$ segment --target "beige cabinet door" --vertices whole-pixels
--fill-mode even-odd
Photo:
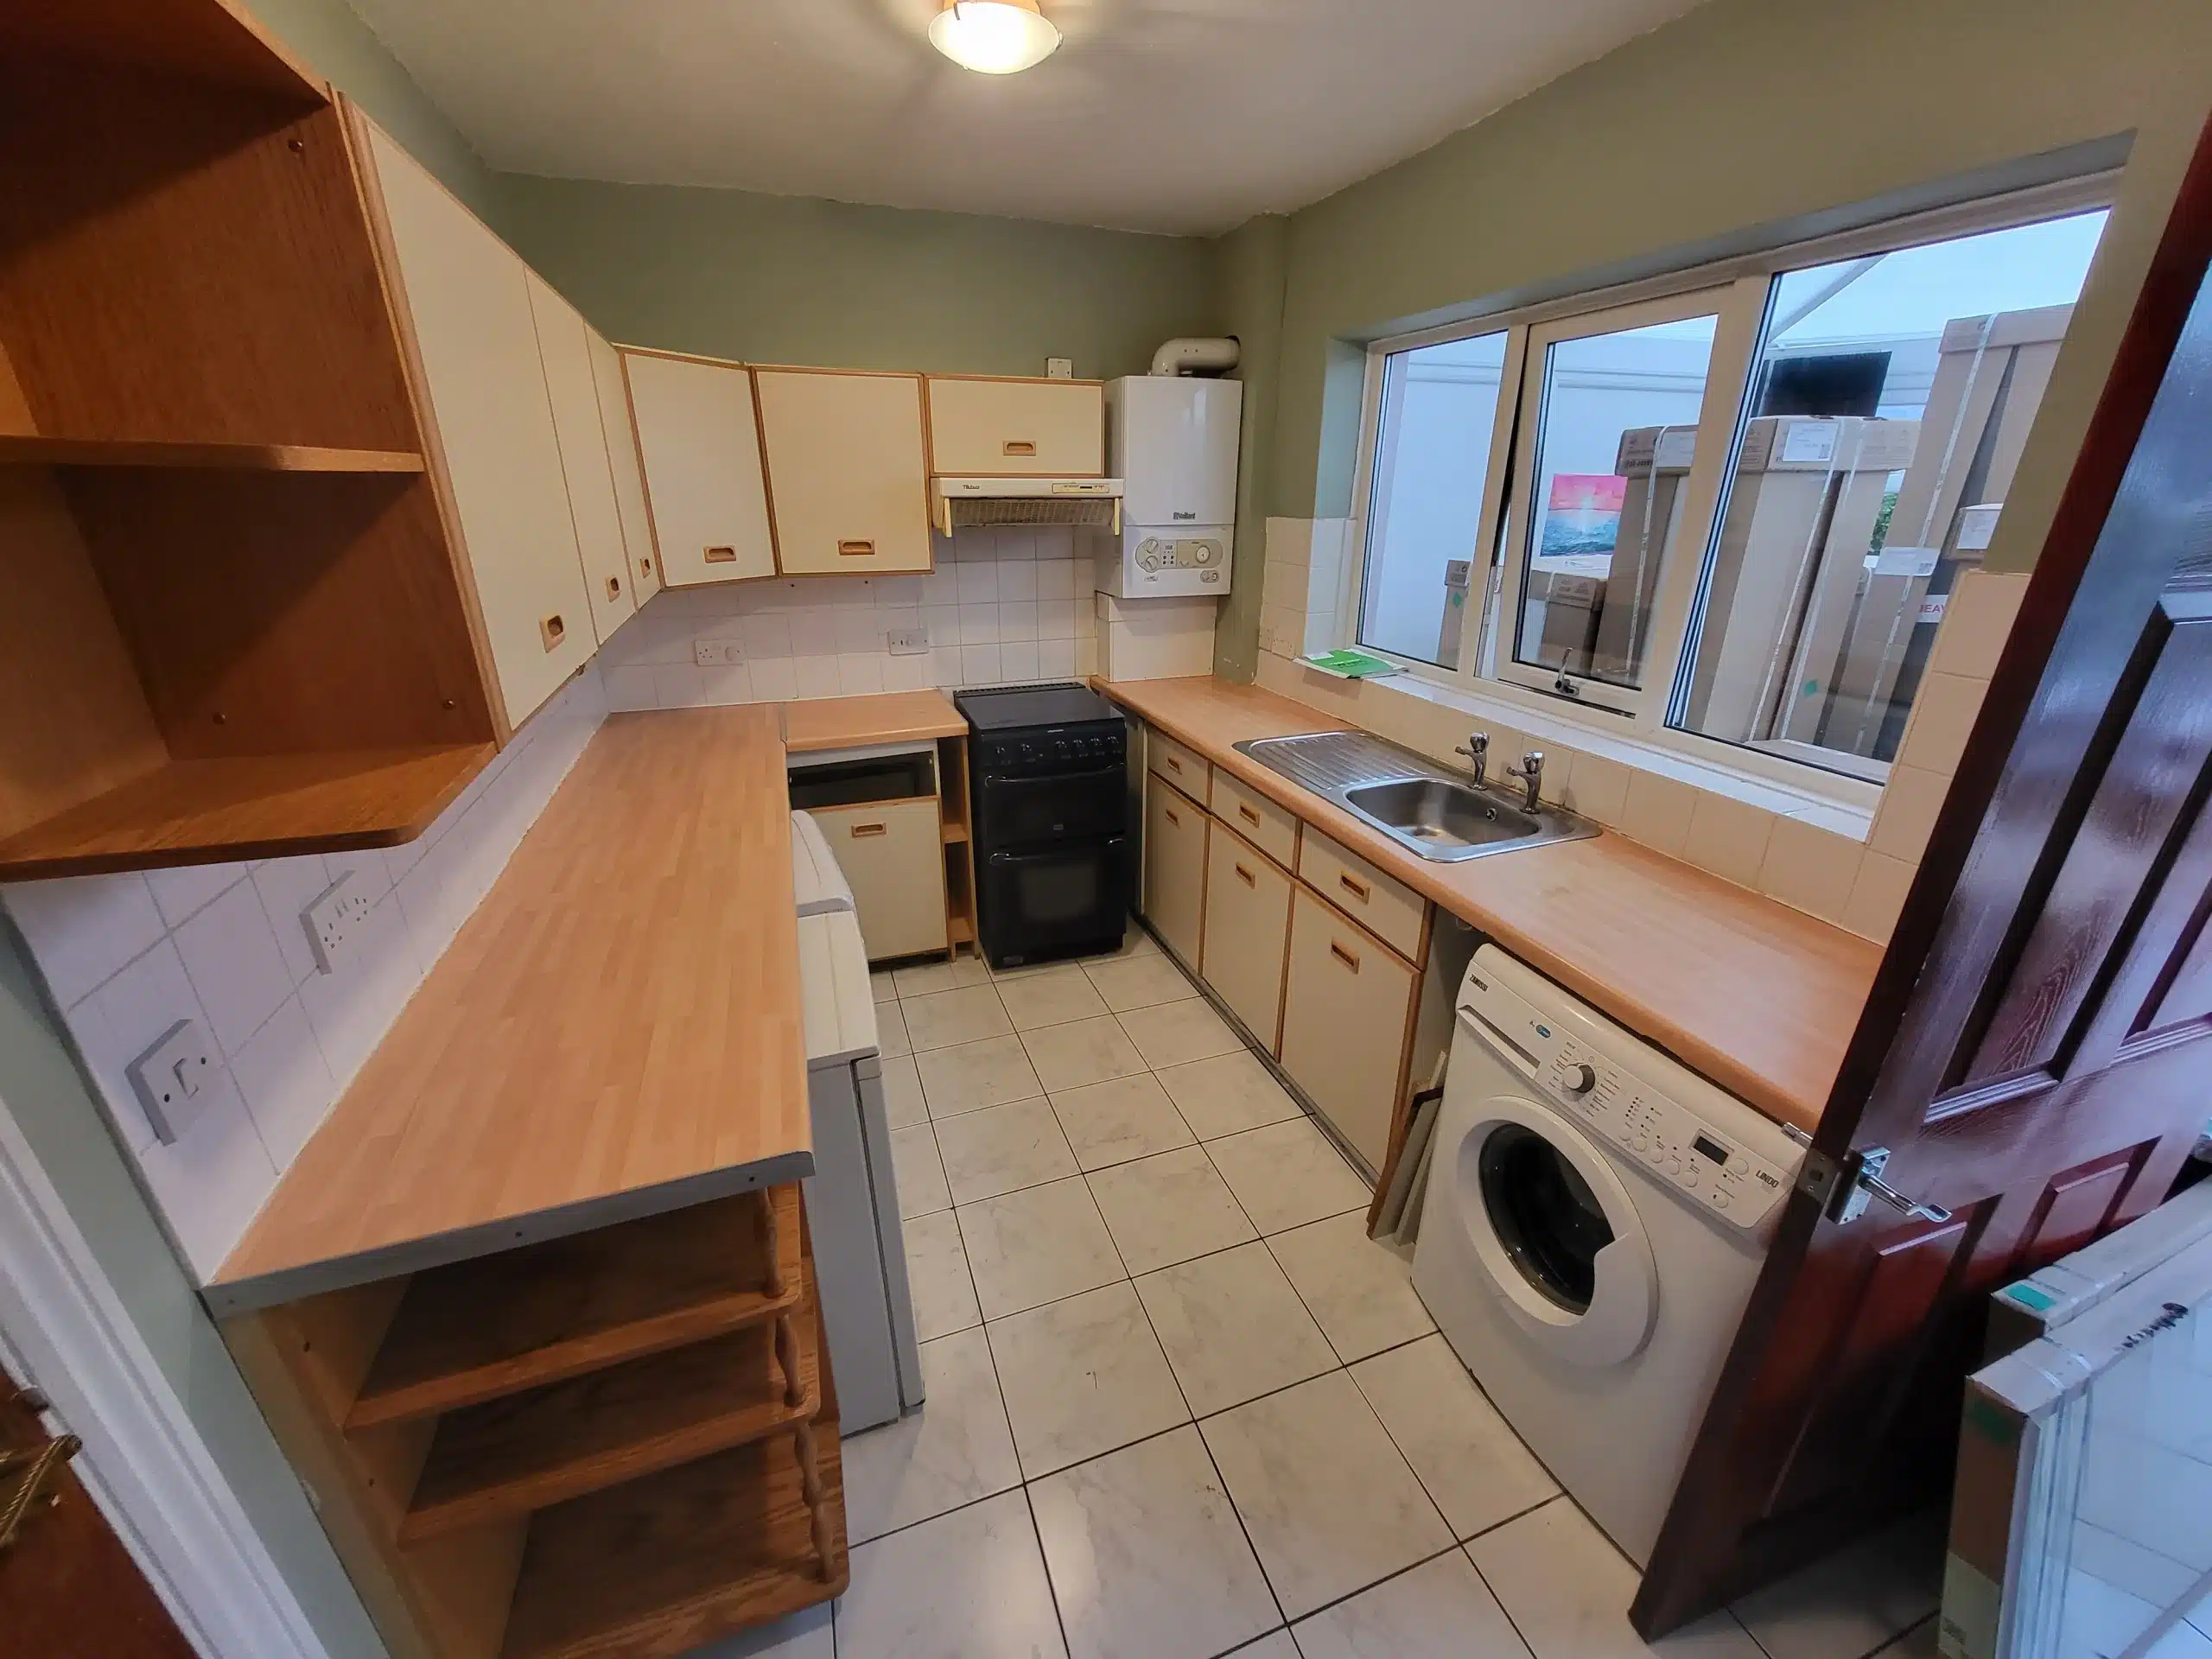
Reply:
[[[658,551],[654,545],[643,473],[619,352],[594,332],[587,336],[594,381],[633,599],[639,608],[661,588]]]
[[[591,359],[591,332],[581,315],[534,271],[524,271],[594,632],[601,645],[635,613],[635,602]]]
[[[371,128],[371,150],[444,467],[508,723],[517,727],[594,654],[595,639],[524,263],[386,135]]]
[[[1103,388],[1098,383],[1065,380],[933,376],[928,378],[931,471],[946,475],[1103,476],[1104,416]]]
[[[1301,887],[1295,888],[1280,1057],[1283,1067],[1348,1142],[1379,1173],[1384,1161],[1418,976],[1388,948]]]
[[[751,372],[738,365],[625,351],[621,353],[664,585],[677,587],[772,576],[775,568]]]
[[[919,376],[765,369],[756,373],[779,569],[786,575],[855,575],[927,570],[932,568]]]
[[[861,934],[870,961],[944,950],[948,944],[942,833],[938,799],[931,797],[811,810],[852,891]]]
[[[1290,878],[1249,843],[1216,822],[1211,828],[1206,882],[1201,976],[1271,1053],[1278,1049],[1292,887]]]
[[[1144,846],[1146,915],[1170,950],[1195,969],[1200,963],[1209,823],[1205,810],[1153,775],[1147,779],[1147,810]]]

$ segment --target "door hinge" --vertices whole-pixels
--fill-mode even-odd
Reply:
[[[1892,1153],[1886,1147],[1876,1147],[1850,1151],[1840,1165],[1819,1154],[1808,1151],[1798,1186],[1821,1202],[1827,1218],[1840,1225],[1857,1221],[1877,1198],[1907,1219],[1943,1223],[1952,1219],[1952,1212],[1943,1207],[1913,1198],[1890,1185],[1883,1177]],[[1821,1166],[1821,1174],[1815,1176],[1815,1161]]]

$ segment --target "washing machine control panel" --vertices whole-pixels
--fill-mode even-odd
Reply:
[[[1459,998],[1460,1014],[1494,1052],[1530,1078],[1558,1109],[1614,1145],[1652,1175],[1720,1219],[1747,1230],[1759,1227],[1779,1208],[1794,1182],[1795,1161],[1777,1158],[1776,1143],[1789,1145],[1780,1128],[1636,1039],[1579,1011],[1565,1016],[1540,1010],[1479,963],[1470,969]],[[1678,1096],[1698,1093],[1713,1096],[1703,1111],[1691,1109]]]

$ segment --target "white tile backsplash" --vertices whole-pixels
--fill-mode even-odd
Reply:
[[[402,848],[10,885],[0,889],[117,1128],[191,1266],[203,1279],[213,1273],[499,873],[604,717],[607,695],[596,665],[564,688],[418,840]],[[175,1146],[161,1146],[130,1086],[125,1068],[180,1018],[200,1021],[226,1062],[202,1115]],[[373,901],[336,973],[317,973],[299,912],[342,873]]]
[[[1086,533],[1061,527],[1001,526],[964,530],[936,543],[938,569],[924,575],[868,578],[780,578],[665,591],[651,601],[636,625],[619,632],[603,654],[607,699],[613,709],[632,709],[823,697],[1071,677],[1096,671],[1096,631],[1092,608],[1092,548]],[[696,639],[735,637],[745,646],[746,664],[704,670],[694,666]],[[893,657],[885,646],[888,630],[925,628],[930,649]]]

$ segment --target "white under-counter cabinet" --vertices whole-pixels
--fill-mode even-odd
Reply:
[[[780,368],[754,370],[779,567],[785,575],[862,575],[930,570],[932,567],[921,378],[918,375]]]
[[[1206,868],[1201,976],[1269,1052],[1277,1051],[1293,885],[1288,874],[1252,845],[1217,822],[1211,828]]]
[[[592,359],[593,334],[580,313],[532,270],[524,272],[582,571],[586,581],[594,632],[601,645],[635,613],[636,603]]]
[[[590,609],[524,262],[387,135],[359,116],[376,178],[372,206],[397,257],[404,334],[419,358],[445,490],[453,510],[509,728],[521,725],[596,649]]]
[[[1286,1071],[1350,1144],[1378,1173],[1383,1166],[1421,976],[1381,942],[1301,886],[1294,888],[1279,1058]]]
[[[1200,963],[1209,823],[1205,811],[1154,774],[1146,779],[1147,804],[1144,843],[1146,915],[1168,949],[1195,971]]]
[[[772,576],[776,571],[752,374],[743,365],[651,352],[627,350],[621,353],[663,584],[676,587]]]
[[[1102,382],[973,376],[930,376],[927,380],[931,467],[936,474],[962,476],[1103,477],[1104,467],[1104,408]]]

